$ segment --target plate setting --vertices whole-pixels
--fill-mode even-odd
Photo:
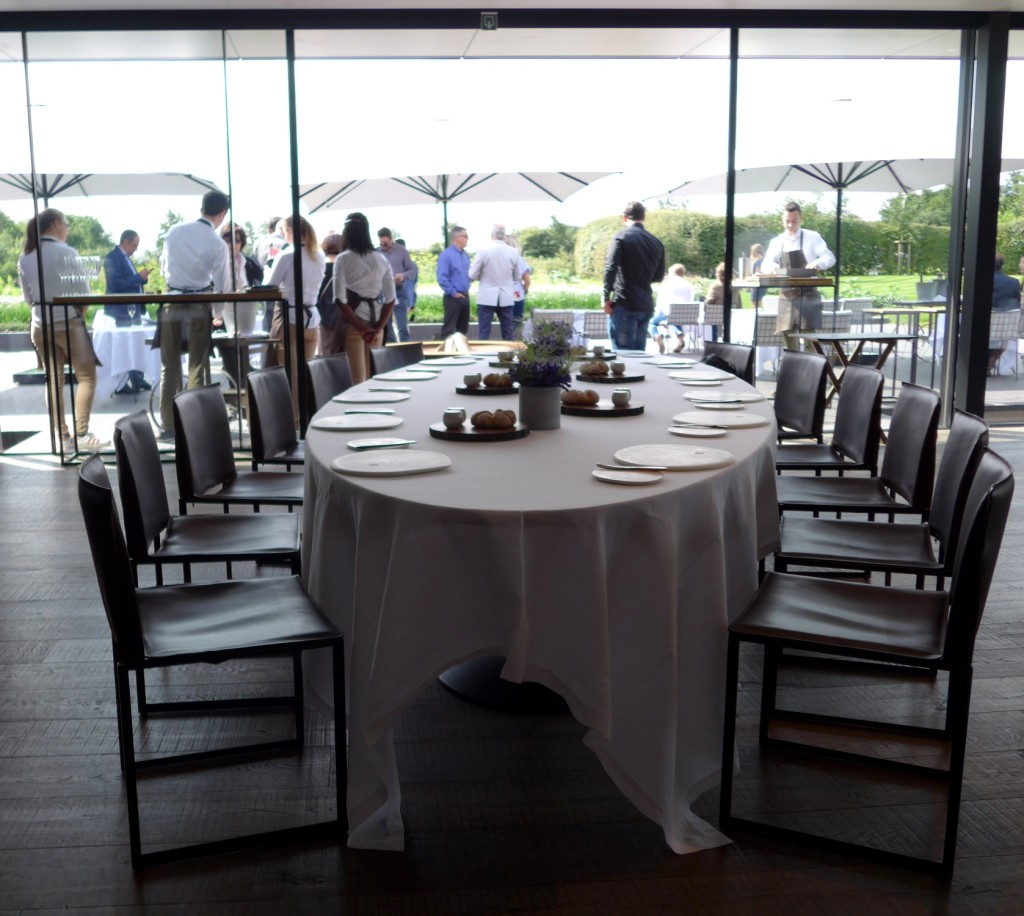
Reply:
[[[387,391],[383,390],[373,391],[360,391],[356,390],[342,393],[333,397],[332,401],[340,403],[355,403],[359,404],[374,403],[393,403],[408,400],[410,395],[400,391]]]
[[[347,414],[313,418],[309,425],[314,429],[329,431],[350,431],[387,429],[399,426],[404,421],[401,417],[382,415],[360,414],[353,415]]]
[[[713,391],[707,392],[694,391],[683,394],[685,398],[693,402],[718,403],[754,403],[766,400],[764,395],[756,391]]]
[[[427,473],[442,470],[451,466],[452,462],[449,456],[441,453],[416,449],[391,449],[381,448],[343,456],[334,460],[331,465],[334,470],[346,475],[389,477]]]
[[[599,468],[592,471],[592,476],[600,481],[608,483],[631,486],[639,486],[655,484],[663,479],[663,473],[655,471],[622,469],[623,470],[603,469]]]
[[[683,425],[724,427],[739,429],[769,425],[772,421],[769,417],[758,414],[743,412],[724,412],[713,417],[701,411],[689,411],[672,416],[672,423]]]
[[[660,466],[670,471],[715,469],[727,466],[733,463],[735,459],[732,453],[724,450],[701,446],[656,443],[632,446],[621,449],[615,453],[614,457],[617,462],[624,465]]]

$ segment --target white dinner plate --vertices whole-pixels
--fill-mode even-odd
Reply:
[[[386,391],[348,391],[333,397],[332,401],[343,403],[393,403],[408,400],[410,395],[406,393],[397,391],[392,392]]]
[[[421,369],[414,369],[407,368],[373,376],[374,381],[420,381],[436,379],[440,373]]]
[[[725,371],[708,367],[699,369],[695,368],[688,370],[682,370],[669,373],[669,378],[681,381],[722,380],[734,379],[737,376]]]
[[[697,361],[693,359],[680,357],[663,357],[641,361],[647,364],[652,365],[664,369],[678,369],[695,365]]]
[[[442,470],[450,466],[452,462],[449,456],[441,453],[409,448],[411,449],[379,449],[343,456],[332,461],[332,468],[341,473],[356,476],[400,476],[425,473]]]
[[[355,450],[381,448],[402,448],[414,444],[414,440],[391,437],[367,437],[352,440],[347,443],[347,448]]]
[[[743,410],[744,404],[740,402],[695,402],[693,406],[695,406],[699,409],[704,410]]]
[[[623,485],[639,486],[657,483],[663,479],[663,473],[653,471],[596,469],[592,473],[593,477],[604,482]]]
[[[677,436],[697,438],[715,438],[725,436],[728,430],[708,427],[690,427],[674,426],[668,428],[668,432]]]
[[[438,358],[426,360],[420,364],[423,368],[428,369],[434,366],[458,366],[471,365],[478,361],[478,357],[470,356],[447,356]]]
[[[707,392],[696,391],[685,393],[683,397],[694,402],[707,403],[753,403],[765,400],[765,396],[757,391],[717,391]]]
[[[315,429],[330,431],[349,431],[387,429],[399,426],[403,421],[401,417],[382,415],[370,415],[340,415],[314,418],[309,425]]]
[[[751,428],[767,425],[772,422],[769,417],[757,414],[743,412],[729,413],[728,412],[712,417],[708,414],[700,411],[690,411],[678,414],[672,417],[672,422],[679,424],[688,424],[734,428]]]
[[[627,447],[616,452],[614,456],[616,461],[625,465],[662,466],[669,470],[702,470],[723,467],[733,463],[735,459],[731,452],[702,446],[695,446],[676,444],[646,444]]]
[[[716,379],[691,379],[680,382],[687,387],[717,387],[721,386],[722,382]]]

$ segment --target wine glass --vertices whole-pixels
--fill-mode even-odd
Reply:
[[[135,318],[137,311],[137,304],[132,303],[127,305],[127,310],[131,324],[135,324]]]

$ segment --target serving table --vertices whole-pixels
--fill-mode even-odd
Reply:
[[[743,404],[743,411],[770,419],[762,426],[730,430],[716,439],[677,438],[667,432],[673,415],[698,409],[683,386],[663,368],[627,359],[626,373],[647,376],[629,386],[643,414],[615,418],[562,416],[562,427],[510,441],[451,441],[432,439],[428,431],[447,407],[519,409],[516,397],[485,399],[458,396],[466,366],[443,367],[437,376],[403,384],[409,399],[386,404],[403,422],[384,434],[418,440],[415,447],[451,457],[450,468],[416,476],[350,477],[331,469],[351,440],[379,434],[307,429],[302,573],[310,594],[346,634],[349,752],[349,846],[400,851],[405,839],[392,724],[438,676],[453,666],[485,654],[506,656],[503,678],[541,683],[564,697],[573,715],[589,728],[585,740],[619,788],[642,812],[662,826],[668,846],[682,854],[729,841],[690,811],[690,804],[719,778],[727,624],[743,611],[757,587],[757,561],[778,546],[774,422],[768,402]],[[668,472],[654,486],[616,486],[591,477],[596,462],[610,462],[621,448],[645,444],[724,448],[735,461],[714,470]],[[328,666],[307,665],[310,696],[329,703]],[[340,415],[353,403],[328,403],[313,420]],[[751,390],[732,378],[714,391]],[[389,385],[372,379],[343,396]],[[707,410],[709,424],[729,411]]]

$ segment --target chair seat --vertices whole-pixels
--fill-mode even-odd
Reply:
[[[780,509],[785,510],[874,513],[918,513],[922,511],[906,503],[896,501],[888,492],[880,478],[872,477],[856,478],[852,477],[836,478],[806,477],[778,477],[776,483]]]
[[[249,650],[262,656],[277,645],[290,654],[305,644],[337,639],[339,632],[305,594],[296,576],[141,589],[136,592],[145,655],[148,660],[167,659],[179,656],[217,655],[228,652],[235,656]]]
[[[304,440],[299,440],[294,445],[287,449],[262,458],[261,463],[266,464],[304,464],[305,456],[305,444]]]
[[[285,472],[247,471],[238,471],[235,477],[228,481],[224,486],[196,495],[195,499],[199,501],[275,504],[285,505],[289,504],[298,505],[302,503],[304,488],[304,479],[302,475]]]
[[[168,562],[224,562],[241,558],[254,559],[262,555],[268,557],[296,553],[300,547],[299,518],[296,514],[283,514],[251,515],[205,515],[171,517],[162,535],[159,548],[149,554],[152,559]]]
[[[808,443],[781,444],[776,451],[776,470],[861,470],[866,468],[863,464],[844,457],[835,450],[830,444]],[[794,435],[780,429],[779,436],[784,438],[788,435]]]
[[[762,638],[812,644],[820,651],[822,647],[904,657],[925,662],[939,660],[942,656],[949,597],[946,592],[908,590],[775,573],[769,573],[763,581],[751,605],[743,615],[729,627],[730,631],[749,638]]]
[[[937,559],[933,538],[927,525],[907,524],[884,524],[876,522],[794,517],[784,517],[781,526],[781,547],[775,554],[777,562],[813,565],[833,565],[838,567],[940,575],[945,565]]]

